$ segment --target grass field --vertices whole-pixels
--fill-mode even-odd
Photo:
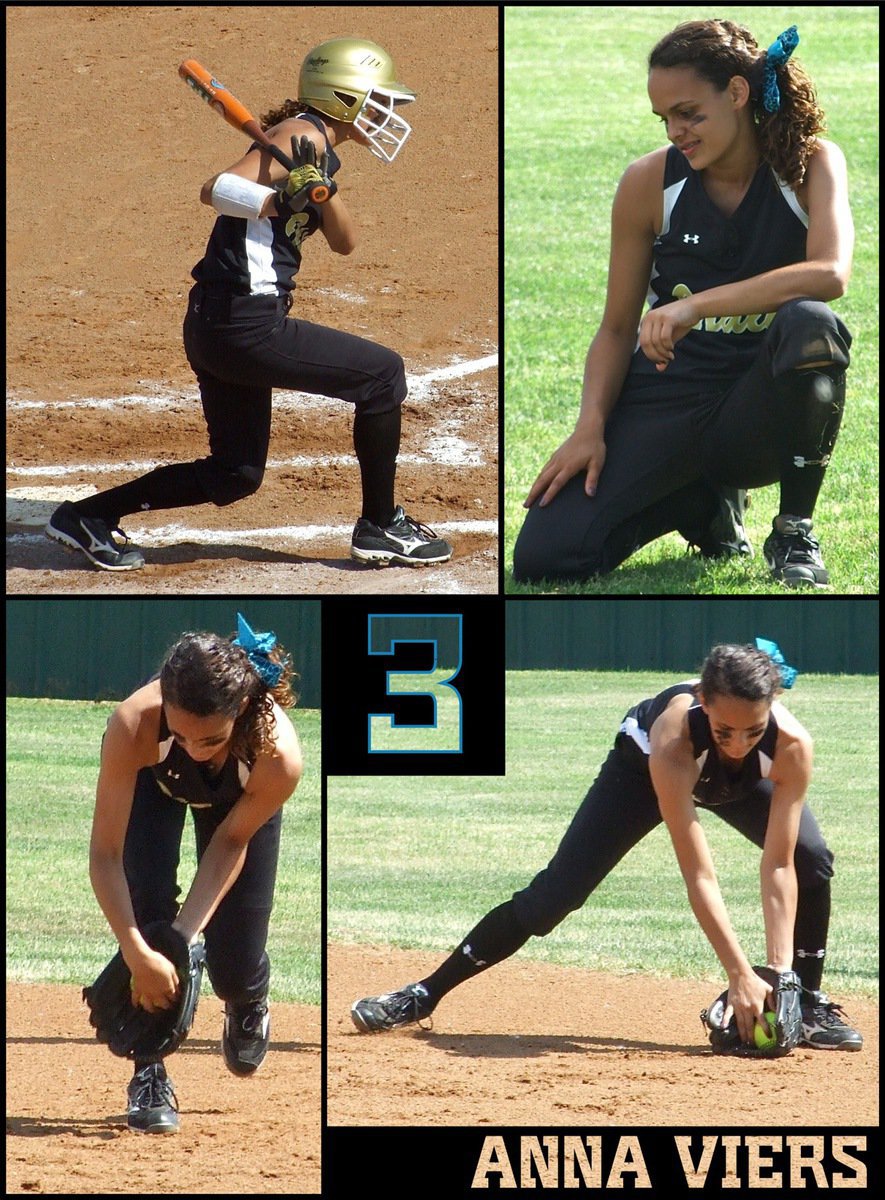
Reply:
[[[647,53],[660,37],[681,21],[720,13],[689,7],[619,6],[585,9],[557,6],[522,6],[505,9],[505,587],[523,595],[552,589],[514,583],[510,574],[515,539],[524,517],[523,500],[542,465],[575,426],[586,352],[603,313],[608,265],[610,209],[617,183],[629,162],[666,143],[645,92]],[[796,54],[811,75],[828,119],[828,134],[846,153],[857,241],[853,277],[847,294],[833,305],[854,336],[845,418],[814,520],[835,592],[878,593],[878,227],[879,181],[878,116],[878,10],[871,6],[728,6],[727,17],[748,25],[763,45],[795,21],[802,39]],[[755,491],[747,528],[758,554],[751,561],[714,563],[687,554],[684,539],[673,533],[642,549],[617,571],[599,581],[555,587],[557,592],[596,594],[764,594],[777,590],[759,552],[777,509],[777,487]]]
[[[113,951],[116,944],[91,889],[88,874],[88,848],[102,734],[114,704],[24,699],[7,699],[7,979],[80,984],[91,982]],[[272,963],[271,999],[316,1004],[320,1003],[320,716],[317,710],[294,711],[293,719],[303,746],[305,769],[299,788],[286,805],[274,911],[271,921],[268,950]],[[192,822],[185,823],[179,880],[185,896],[196,868]]]
[[[548,860],[608,750],[626,708],[674,681],[671,674],[538,671],[510,673],[507,678],[507,773],[505,778],[393,779],[336,778],[328,782],[328,936],[333,940],[428,950],[428,966],[454,947],[483,914],[525,885]],[[816,739],[816,767],[808,800],[837,859],[826,980],[834,994],[878,995],[878,769],[876,744],[858,731],[877,728],[878,680],[871,677],[806,675],[785,702]],[[661,826],[627,855],[584,906],[545,938],[531,938],[519,955],[562,965],[721,980],[721,968],[691,912],[668,834]],[[747,956],[759,960],[765,953],[758,875],[759,851],[710,812],[700,812],[727,908]]]

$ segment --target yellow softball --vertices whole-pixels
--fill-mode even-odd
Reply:
[[[777,1039],[776,1034],[776,1015],[772,1012],[764,1012],[763,1018],[767,1025],[768,1033],[758,1022],[754,1024],[754,1041],[757,1048],[761,1050],[765,1050],[772,1049],[776,1044]]]

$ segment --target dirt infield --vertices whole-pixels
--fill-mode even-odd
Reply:
[[[13,592],[497,592],[497,341],[498,189],[497,10],[490,6],[94,6],[12,6],[7,12],[8,257],[7,280],[7,590]],[[191,268],[203,254],[214,214],[198,202],[201,183],[243,154],[249,143],[200,103],[176,76],[181,59],[198,57],[257,115],[294,93],[299,62],[310,46],[341,33],[371,37],[390,50],[402,78],[419,94],[409,116],[415,132],[394,165],[384,164],[354,145],[342,148],[341,189],[359,229],[360,243],[352,257],[334,256],[319,236],[307,243],[292,315],[375,339],[403,354],[409,377],[397,495],[409,512],[453,541],[456,557],[440,569],[371,571],[349,563],[349,534],[359,510],[359,476],[350,440],[351,410],[338,402],[277,392],[268,471],[260,492],[228,509],[209,506],[134,515],[123,526],[145,548],[148,566],[124,579],[102,576],[40,535],[41,526],[58,500],[117,485],[161,463],[202,457],[208,452],[198,393],[180,341]],[[53,199],[34,203],[33,177],[38,170]],[[48,115],[61,102],[65,120]]]
[[[466,1125],[723,1127],[874,1126],[878,1123],[878,1006],[865,1001],[846,1001],[847,1012],[866,1039],[862,1053],[828,1053],[805,1048],[775,1062],[712,1057],[697,1015],[715,996],[715,985],[632,975],[613,976],[559,968],[515,957],[450,993],[434,1015],[432,1032],[411,1028],[375,1037],[357,1034],[348,1013],[354,999],[386,991],[427,975],[440,959],[389,949],[331,945],[328,962],[328,1121],[330,1125]]]
[[[7,1193],[102,1194],[318,1194],[320,1190],[320,1024],[318,1007],[276,1004],[271,1006],[271,1050],[256,1077],[239,1080],[226,1070],[219,1050],[223,1007],[211,994],[202,996],[192,1036],[168,1064],[180,1107],[180,1135],[163,1138],[139,1136],[126,1128],[125,1091],[132,1070],[95,1041],[77,988],[7,984]]]

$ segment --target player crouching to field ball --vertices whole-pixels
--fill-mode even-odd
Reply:
[[[356,247],[356,230],[334,178],[341,166],[337,150],[352,141],[386,162],[394,161],[412,129],[396,109],[416,96],[397,80],[393,61],[383,49],[363,39],[337,38],[314,48],[301,67],[297,101],[290,100],[261,119],[271,141],[298,163],[291,173],[257,143],[236,164],[204,183],[200,199],[219,213],[204,257],[196,266],[184,328],[185,351],[198,380],[209,437],[210,455],[194,462],[163,466],[134,481],[57,509],[46,528],[47,536],[83,553],[96,567],[113,571],[135,570],[145,565],[141,552],[114,537],[125,514],[213,503],[223,507],[255,493],[262,484],[269,447],[273,388],[283,388],[341,399],[354,405],[353,444],[361,476],[362,512],[353,531],[350,554],[361,563],[422,565],[449,560],[453,549],[395,503],[394,488],[401,427],[401,405],[408,394],[403,361],[397,353],[373,342],[299,319],[287,320],[305,240],[319,229],[334,252],[348,256]],[[324,182],[332,195],[323,205],[309,202],[308,195]]]
[[[180,985],[172,962],[151,948],[141,932],[153,922],[169,922],[191,943],[204,933],[206,964],[213,990],[226,1003],[221,1047],[226,1066],[239,1077],[254,1074],[266,1055],[270,1029],[268,1002],[270,966],[266,945],[277,868],[283,805],[295,790],[302,770],[298,738],[285,710],[294,704],[290,660],[272,634],[256,634],[238,614],[238,637],[230,639],[209,633],[184,633],[168,651],[158,677],[134,692],[112,714],[103,740],[90,852],[91,884],[131,973],[133,1003],[150,1012],[171,1007]],[[128,1124],[137,1132],[169,1133],[178,1131],[177,1103],[162,1060],[134,1061],[135,1073],[128,1090]],[[177,872],[185,815],[189,807],[194,821],[198,866],[186,898],[179,908]]]
[[[854,241],[844,156],[837,146],[818,137],[824,119],[806,74],[789,58],[799,38],[793,26],[762,52],[750,32],[731,21],[708,20],[682,24],[657,43],[649,58],[648,95],[671,145],[642,157],[627,168],[614,198],[609,284],[602,324],[588,351],[580,411],[574,431],[543,467],[524,502],[529,511],[515,547],[513,572],[516,580],[585,579],[609,573],[640,547],[674,530],[710,558],[752,554],[743,525],[747,489],[780,483],[780,506],[762,550],[774,579],[787,586],[829,583],[811,520],[840,427],[852,336],[826,303],[844,294],[850,274]]]
[[[792,687],[796,672],[785,664],[775,644],[757,638],[757,645],[718,645],[711,649],[697,680],[677,683],[627,711],[613,747],[549,864],[527,886],[487,914],[434,973],[402,990],[358,1001],[352,1007],[352,1019],[360,1032],[379,1032],[428,1018],[442,998],[456,986],[514,954],[532,935],[544,936],[581,906],[626,853],[663,820],[667,824],[693,912],[729,978],[728,996],[743,1044],[753,1044],[755,1023],[761,1025],[769,986],[754,971],[730,924],[697,810],[709,809],[761,848],[761,896],[768,965],[779,972],[794,969],[802,985],[802,1044],[821,1049],[861,1050],[863,1037],[842,1020],[842,1011],[821,989],[829,920],[833,856],[804,800],[812,769],[812,740],[777,697],[783,687]]]

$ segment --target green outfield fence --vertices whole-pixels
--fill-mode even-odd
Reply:
[[[321,602],[317,600],[270,600],[248,597],[239,600],[183,599],[7,599],[7,696],[102,700],[122,699],[156,672],[166,650],[183,631],[210,631],[226,635],[236,631],[238,609],[256,631],[272,630],[291,653],[298,678],[296,685],[301,708],[319,708],[321,696]]]
[[[777,641],[789,663],[806,673],[835,674],[878,674],[878,601],[874,599],[806,599],[620,600],[567,599],[553,600],[509,600],[506,607],[506,669],[660,670],[691,671],[700,666],[709,647],[718,643],[747,643],[757,636]]]

